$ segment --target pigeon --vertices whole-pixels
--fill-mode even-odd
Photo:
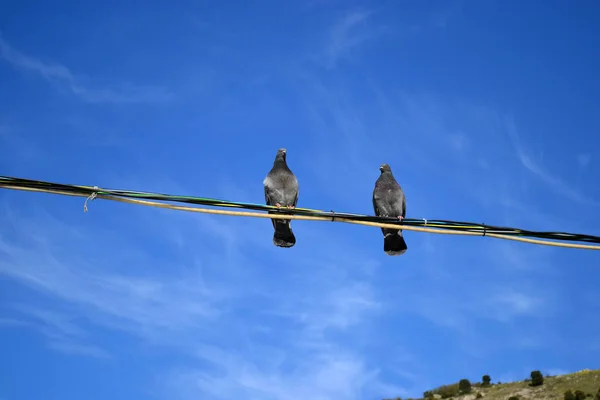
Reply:
[[[377,216],[397,218],[402,221],[406,214],[406,200],[402,189],[394,177],[389,164],[382,164],[379,168],[381,173],[375,184],[372,198],[375,215]],[[384,236],[384,252],[391,256],[401,255],[407,251],[407,245],[402,234],[402,230],[382,228],[382,232]]]
[[[291,209],[295,208],[298,199],[299,187],[297,178],[289,168],[286,161],[286,149],[281,147],[278,151],[272,168],[267,175],[263,182],[264,188],[265,200],[267,205],[276,206],[277,208],[284,207]],[[291,228],[291,220],[287,219],[271,219],[274,229],[273,244],[278,247],[289,248],[295,245],[296,239]],[[277,213],[271,210],[270,214]]]

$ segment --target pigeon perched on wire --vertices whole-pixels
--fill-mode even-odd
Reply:
[[[406,200],[402,189],[394,177],[389,164],[382,164],[379,168],[381,173],[375,184],[372,198],[375,215],[377,216],[397,218],[402,221],[406,214]],[[407,246],[402,234],[402,230],[382,228],[382,232],[384,236],[384,252],[392,256],[401,255],[407,250]]]
[[[297,178],[289,168],[286,161],[286,149],[281,147],[278,151],[272,168],[267,175],[263,182],[264,188],[265,200],[267,205],[276,206],[277,208],[284,207],[291,209],[295,208],[298,200],[299,186]],[[291,220],[287,219],[271,219],[274,228],[273,245],[280,247],[288,248],[295,245],[296,239],[291,228]],[[278,212],[271,211],[270,214],[274,214]]]

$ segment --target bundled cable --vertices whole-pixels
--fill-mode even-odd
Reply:
[[[0,176],[0,188],[51,193],[74,196],[87,197],[89,201],[97,198],[179,210],[227,215],[328,221],[341,222],[363,225],[435,233],[489,237],[513,240],[537,244],[586,249],[600,250],[600,246],[588,245],[567,242],[600,243],[600,236],[562,232],[536,231],[466,222],[443,220],[412,219],[406,218],[401,221],[395,218],[380,217],[367,215],[302,208],[289,209],[259,204],[236,202],[218,199],[102,188],[98,187],[56,183],[4,176]],[[186,207],[169,204],[179,203],[226,208],[234,208],[258,211],[266,211],[272,214],[209,210],[197,207]],[[87,211],[87,199],[84,207]]]

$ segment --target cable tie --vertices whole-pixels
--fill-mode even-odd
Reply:
[[[88,210],[87,205],[88,201],[93,201],[97,196],[98,186],[94,186],[95,191],[89,196],[86,199],[84,203],[84,212],[88,212]]]
[[[427,224],[427,219],[423,218],[424,222],[424,225],[426,228]]]
[[[331,210],[330,211],[332,214],[331,218],[331,222],[334,222],[335,220],[335,211]]]
[[[482,223],[483,229],[483,237],[487,236],[486,235],[486,227],[484,223]]]

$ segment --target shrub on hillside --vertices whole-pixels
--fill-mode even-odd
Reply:
[[[507,399],[509,400],[518,400],[520,399],[516,396],[512,396]]]
[[[481,392],[478,392],[476,396],[477,399],[482,398],[483,398],[483,396]]]
[[[482,386],[489,386],[491,382],[491,378],[490,376],[486,374],[487,375],[483,375],[482,380]]]
[[[544,380],[544,378],[542,374],[539,370],[534,370],[536,371],[532,371],[530,375],[531,377],[531,381],[530,385],[533,386],[540,386],[543,384]]]
[[[573,392],[570,390],[568,390],[564,392],[564,395],[563,400],[575,400],[575,396]]]
[[[586,396],[584,392],[580,390],[576,390],[574,394],[575,396],[575,400],[585,400]]]
[[[444,385],[429,391],[424,392],[424,398],[428,399],[432,398],[436,394],[440,395],[442,399],[448,399],[454,396],[459,395],[459,384],[453,384],[451,385]]]
[[[599,388],[597,393],[596,394],[594,398],[594,400],[600,400],[600,388]]]
[[[455,385],[447,385],[440,387],[437,393],[441,395],[443,399],[445,399],[450,398],[459,394],[459,389],[457,384],[453,384]]]
[[[470,393],[472,389],[470,381],[467,379],[461,379],[458,384],[459,392],[462,394],[466,394]]]

